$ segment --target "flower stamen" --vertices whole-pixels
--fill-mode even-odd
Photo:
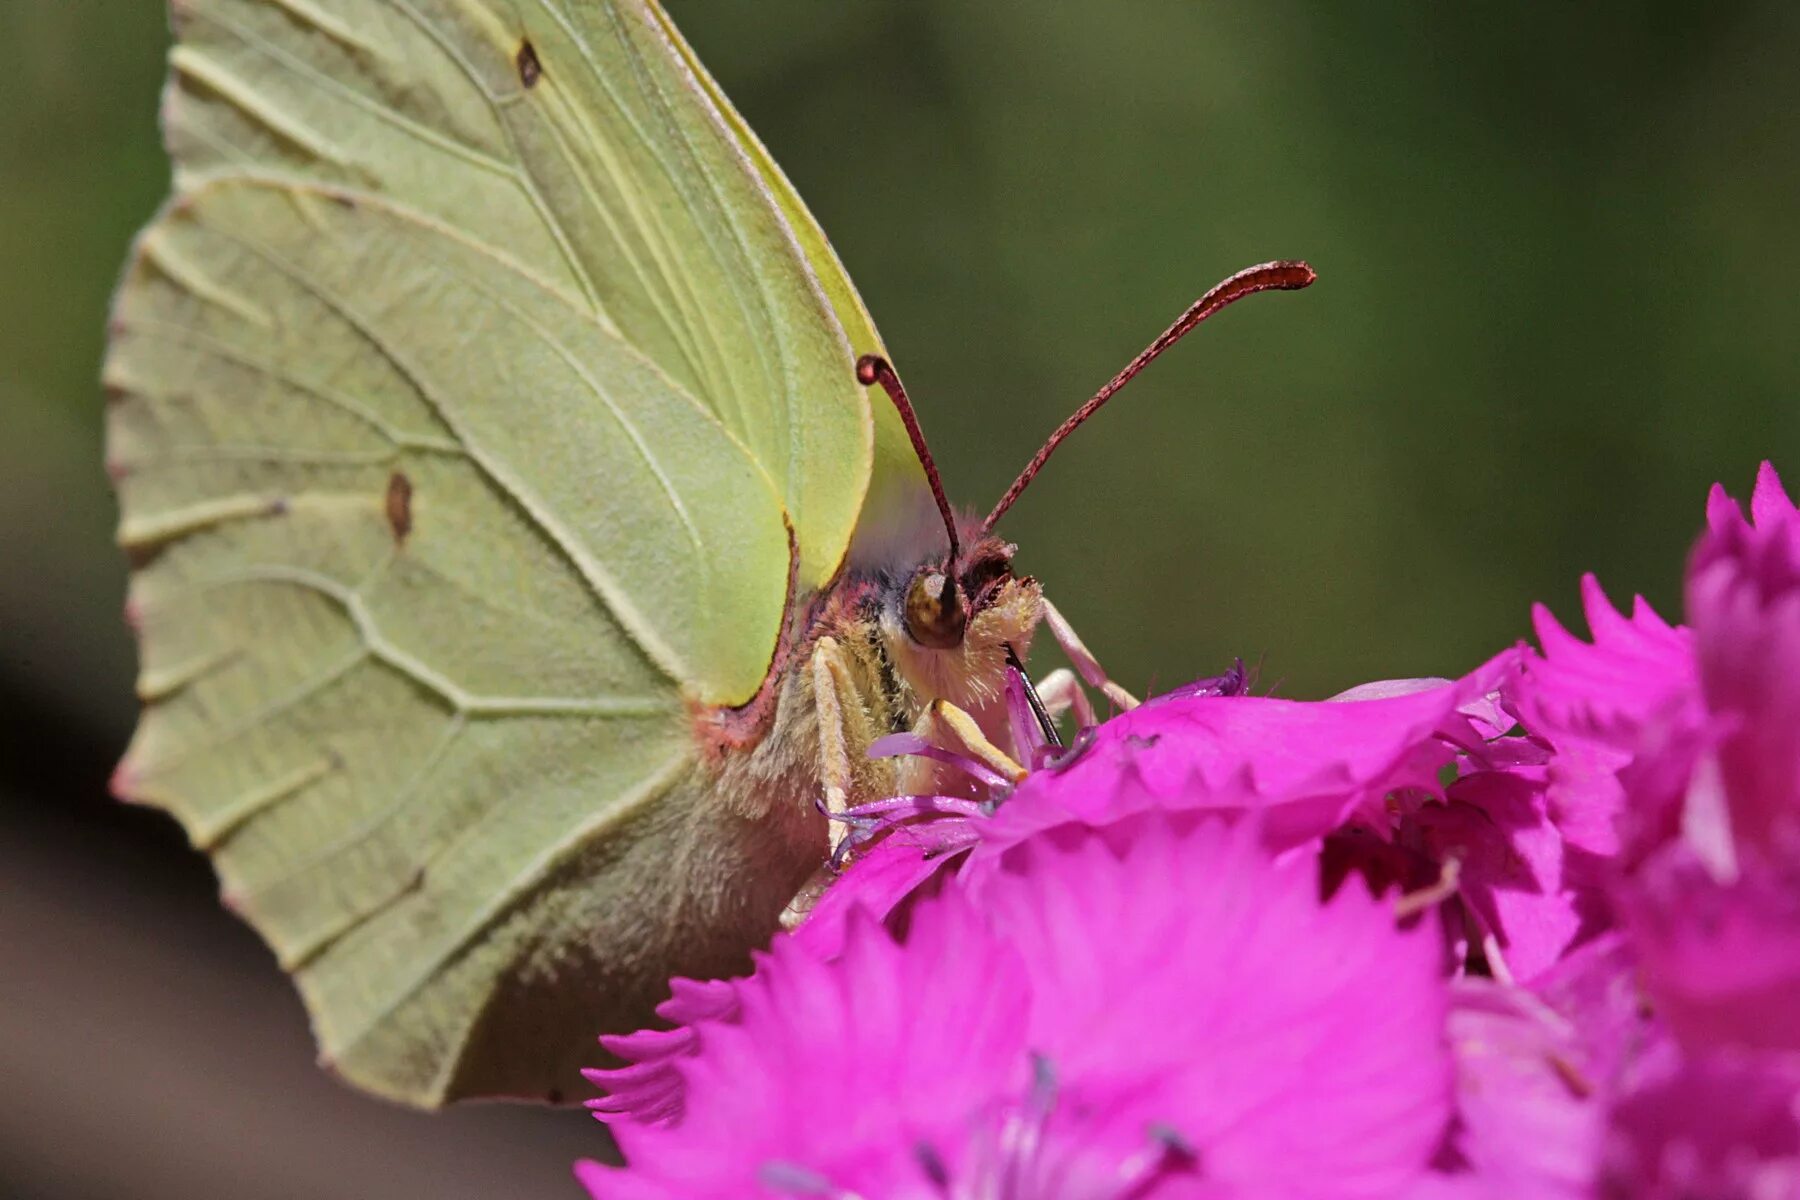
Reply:
[[[771,1161],[763,1164],[758,1173],[759,1180],[765,1187],[800,1197],[820,1197],[826,1200],[863,1200],[858,1193],[838,1187],[823,1175],[799,1165],[780,1161]]]
[[[1114,1200],[1138,1200],[1169,1172],[1190,1172],[1198,1166],[1199,1152],[1173,1127],[1157,1123],[1147,1131],[1151,1145],[1119,1166],[1119,1178],[1123,1190],[1115,1195]]]
[[[1459,892],[1462,861],[1454,856],[1445,859],[1440,868],[1438,881],[1397,897],[1395,903],[1396,918],[1403,920],[1450,899]]]

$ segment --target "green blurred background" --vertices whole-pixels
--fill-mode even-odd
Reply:
[[[675,17],[833,235],[906,376],[954,496],[985,510],[1048,430],[1217,277],[1265,257],[1306,256],[1322,275],[1311,292],[1256,299],[1212,323],[1157,364],[1063,451],[1009,518],[1005,532],[1115,676],[1137,690],[1217,671],[1235,654],[1260,663],[1263,688],[1316,697],[1373,677],[1459,673],[1526,632],[1533,600],[1571,614],[1581,571],[1677,613],[1680,567],[1711,481],[1745,490],[1761,457],[1800,472],[1800,298],[1800,9],[1783,2],[1525,7],[983,0],[672,0]],[[98,371],[107,298],[128,241],[167,185],[154,125],[165,27],[154,0],[0,0],[0,895],[0,1192],[27,1197],[571,1195],[566,1159],[604,1143],[583,1117],[480,1109],[427,1120],[341,1092],[312,1070],[300,1010],[257,943],[215,908],[209,873],[162,818],[111,807],[103,783],[132,723],[132,649],[118,617],[124,586],[100,455]]]

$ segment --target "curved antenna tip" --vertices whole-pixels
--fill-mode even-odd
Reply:
[[[865,387],[879,384],[888,395],[902,422],[926,478],[946,532],[948,548],[944,571],[945,580],[941,601],[947,604],[954,599],[956,567],[960,547],[956,521],[912,404],[891,365],[879,355],[865,354],[859,358],[855,366],[856,379]]]
[[[1259,276],[1269,279],[1265,286],[1280,290],[1296,290],[1304,288],[1317,281],[1318,276],[1316,270],[1303,260],[1275,260],[1240,272],[1232,278],[1243,276]]]
[[[1272,260],[1238,271],[1217,284],[1182,313],[1180,317],[1053,432],[983,521],[981,531],[989,532],[1038,473],[1058,446],[1141,370],[1192,329],[1212,315],[1246,296],[1269,290],[1299,290],[1314,283],[1318,275],[1308,263],[1300,260]]]

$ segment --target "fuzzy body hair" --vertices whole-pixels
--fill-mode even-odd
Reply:
[[[908,574],[849,576],[820,597],[800,621],[789,653],[771,680],[773,691],[757,730],[723,739],[715,726],[699,730],[721,801],[743,816],[767,816],[775,806],[797,806],[812,812],[822,791],[820,708],[812,657],[831,647],[844,670],[838,708],[851,774],[848,803],[854,805],[922,788],[937,774],[907,759],[868,759],[868,747],[883,735],[912,730],[934,701],[945,701],[969,712],[998,746],[1011,748],[1003,705],[1007,645],[1025,658],[1042,611],[1042,590],[1033,578],[1008,579],[970,619],[962,644],[944,651],[921,646],[906,632],[901,614]],[[823,845],[825,819],[818,815],[819,845]]]

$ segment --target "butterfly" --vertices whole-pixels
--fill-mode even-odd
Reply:
[[[1065,435],[1182,332],[1241,295],[1311,282],[1303,263],[1265,263],[1215,288],[1057,432],[985,520],[956,517],[874,326],[823,233],[766,151],[652,0],[173,0],[174,43],[162,117],[174,168],[173,195],[137,240],[113,309],[107,362],[108,454],[131,572],[126,617],[140,639],[142,720],[113,780],[120,797],[169,810],[217,867],[224,903],[255,926],[299,985],[326,1066],[360,1088],[418,1106],[478,1095],[562,1100],[594,1057],[593,1034],[640,1025],[673,977],[739,972],[826,861],[834,814],[926,784],[920,763],[867,756],[879,736],[913,729],[1007,765],[1003,685],[1046,620],[1092,684],[1128,705],[1013,559],[995,524]]]

